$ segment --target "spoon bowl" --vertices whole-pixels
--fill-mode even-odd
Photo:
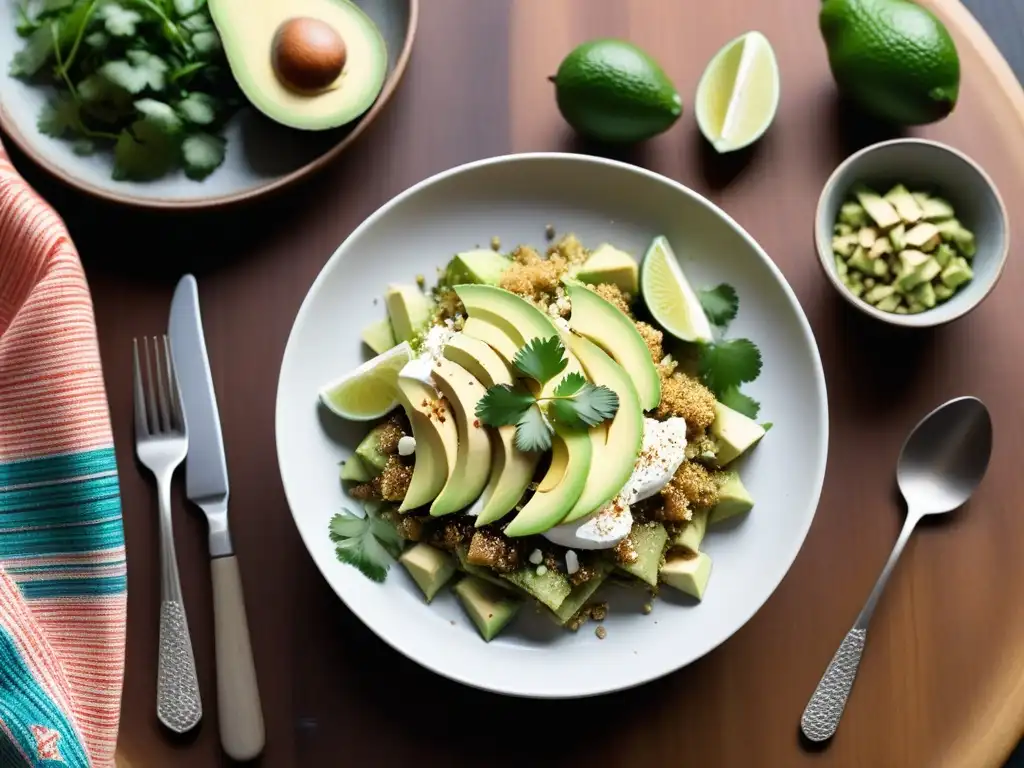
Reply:
[[[992,421],[987,407],[977,398],[967,396],[954,399],[933,410],[918,423],[904,443],[897,466],[897,482],[911,514],[922,515],[947,513],[963,505],[972,494],[985,474],[990,460],[993,438]]]

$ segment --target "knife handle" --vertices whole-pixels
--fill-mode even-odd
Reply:
[[[219,726],[222,746],[227,755],[238,761],[250,760],[261,753],[265,740],[264,724],[250,640],[242,587],[237,559],[234,555],[213,558],[211,567],[214,607]]]

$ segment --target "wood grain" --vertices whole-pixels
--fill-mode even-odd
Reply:
[[[233,521],[266,720],[267,746],[260,765],[447,766],[584,765],[833,766],[997,766],[1012,747],[1024,720],[1024,558],[1020,558],[1024,406],[1019,393],[1023,270],[1012,254],[1001,283],[980,309],[948,327],[912,334],[880,326],[846,308],[819,274],[810,233],[816,198],[831,169],[853,149],[889,135],[837,100],[817,28],[814,4],[804,0],[688,2],[657,0],[430,0],[425,6],[406,82],[372,128],[331,168],[287,197],[214,216],[132,215],[85,200],[24,169],[65,216],[84,256],[94,295],[121,470],[129,560],[129,635],[121,746],[132,765],[198,768],[226,764],[218,746],[214,707],[191,743],[175,743],[159,730],[153,715],[158,594],[155,520],[148,512],[150,488],[132,465],[129,339],[164,328],[174,280],[186,268],[198,272],[214,380],[219,395],[236,516]],[[575,43],[601,34],[628,37],[654,53],[689,103],[704,65],[724,42],[753,27],[765,33],[777,49],[783,81],[777,122],[753,151],[716,157],[699,136],[690,109],[669,133],[618,156],[680,180],[720,204],[760,241],[789,279],[813,325],[828,379],[832,440],[826,484],[816,520],[793,569],[763,609],[723,647],[668,678],[620,695],[568,703],[507,700],[438,679],[387,649],[347,611],[318,575],[293,526],[277,475],[272,419],[278,367],[292,319],[309,285],[334,248],[363,218],[396,193],[433,172],[490,155],[529,150],[600,151],[574,138],[559,117],[546,77]],[[995,451],[989,475],[968,509],[916,534],[879,605],[858,680],[838,735],[824,751],[810,751],[798,739],[798,718],[818,678],[870,589],[897,534],[903,514],[892,487],[894,462],[905,433],[923,413],[952,396],[979,395],[995,414]],[[969,15],[952,0],[924,0],[951,25],[963,58],[963,97],[953,117],[913,133],[946,141],[969,153],[994,176],[1015,222],[1024,214],[1024,100],[1010,71]],[[175,525],[202,692],[212,702],[215,689],[211,600],[203,525],[178,496]]]

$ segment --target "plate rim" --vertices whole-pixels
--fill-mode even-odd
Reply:
[[[624,162],[590,155],[547,151],[503,154],[465,163],[437,173],[405,189],[381,205],[344,238],[321,268],[306,293],[292,323],[282,357],[275,397],[275,449],[282,486],[290,514],[308,555],[331,590],[350,612],[377,638],[409,660],[437,675],[477,690],[524,699],[555,700],[595,697],[632,689],[665,677],[700,660],[719,647],[747,625],[772,597],[791,570],[802,549],[819,508],[827,470],[830,430],[827,383],[817,341],[805,311],[792,287],[779,267],[752,235],[720,206],[690,187],[663,174]],[[815,383],[821,391],[818,417],[822,425],[822,446],[814,466],[815,486],[811,491],[815,509],[798,532],[793,551],[780,575],[762,601],[753,607],[732,630],[717,638],[700,654],[682,663],[672,661],[661,670],[641,675],[630,682],[596,685],[570,692],[507,689],[481,681],[461,670],[446,670],[421,659],[389,637],[382,634],[351,607],[343,595],[339,593],[317,559],[296,516],[294,503],[284,473],[282,444],[279,438],[284,420],[282,390],[286,364],[296,343],[296,329],[309,309],[311,298],[321,287],[345,247],[401,203],[428,187],[451,177],[487,166],[521,162],[548,160],[567,161],[601,165],[641,176],[669,186],[713,210],[758,253],[779,282],[784,294],[797,311],[798,323],[811,350]]]
[[[403,44],[393,71],[386,81],[381,92],[370,108],[359,118],[354,127],[344,138],[318,157],[281,177],[250,189],[226,194],[192,198],[185,200],[159,197],[143,198],[102,188],[70,174],[42,153],[36,151],[15,126],[4,105],[0,101],[0,130],[31,161],[55,179],[83,193],[105,201],[140,209],[184,212],[228,207],[252,201],[272,194],[318,173],[353,143],[376,118],[390,100],[404,76],[412,51],[418,28],[420,0],[409,0],[410,11]]]

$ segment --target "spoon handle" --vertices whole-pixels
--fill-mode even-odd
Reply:
[[[827,668],[805,709],[801,719],[801,730],[810,741],[820,742],[829,738],[835,733],[853,686],[866,642],[868,624],[889,577],[920,517],[912,512],[907,517],[898,539],[884,567],[854,625],[846,635]]]

